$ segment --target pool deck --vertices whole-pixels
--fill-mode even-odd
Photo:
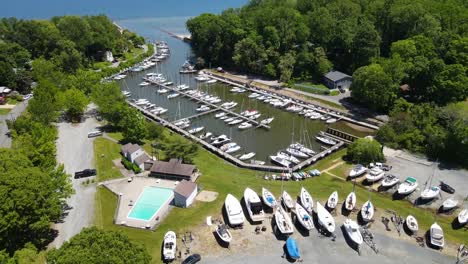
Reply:
[[[163,218],[169,211],[170,207],[169,203],[173,200],[173,196],[165,203],[161,207],[154,217],[149,221],[145,221],[127,217],[133,207],[129,204],[135,204],[143,191],[145,187],[157,187],[173,189],[176,187],[175,182],[166,180],[141,176],[135,176],[131,182],[128,182],[128,178],[124,178],[116,180],[113,180],[103,184],[108,189],[118,196],[118,207],[114,217],[114,223],[120,225],[144,229],[153,229]]]

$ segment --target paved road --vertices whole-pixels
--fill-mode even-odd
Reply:
[[[0,115],[0,147],[5,148],[10,148],[11,146],[11,137],[6,134],[10,131],[9,130],[5,121],[7,120],[11,120],[15,119],[21,115],[22,113],[26,108],[28,104],[29,100],[26,100],[19,103],[6,115]]]
[[[77,124],[63,123],[58,123],[59,137],[57,141],[57,161],[64,164],[66,172],[72,175],[76,171],[94,167],[93,139],[88,139],[87,134],[99,125],[94,118],[88,118],[82,123]],[[82,228],[92,225],[94,221],[94,200],[96,189],[96,184],[83,185],[82,182],[87,179],[72,179],[72,183],[76,193],[67,201],[70,208],[62,223],[55,224],[54,228],[58,231],[58,235],[49,247],[58,247],[75,235],[80,232]]]

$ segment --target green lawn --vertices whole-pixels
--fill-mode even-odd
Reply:
[[[353,165],[348,163],[344,163],[330,170],[330,173],[343,178],[346,179]]]
[[[12,109],[0,108],[0,115],[7,115],[11,110]]]
[[[295,89],[306,92],[317,94],[325,95],[329,95],[330,93],[330,89],[324,85],[322,84],[318,84],[310,82],[298,82],[293,85],[292,88]]]
[[[307,100],[314,101],[318,102],[322,104],[339,110],[347,110],[345,107],[339,104],[325,100],[320,98],[312,97],[313,96],[297,95],[301,97],[302,97]]]
[[[97,181],[103,181],[114,178],[118,178],[122,176],[120,172],[114,165],[112,161],[121,157],[120,152],[120,145],[109,140],[105,138],[100,137],[95,139],[94,144],[94,149],[95,163],[97,171]]]

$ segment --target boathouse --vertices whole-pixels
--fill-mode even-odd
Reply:
[[[197,184],[193,182],[185,180],[184,180],[178,184],[174,190],[174,204],[179,207],[185,208],[190,206],[193,202],[198,191]]]
[[[344,89],[348,89],[351,85],[352,81],[352,77],[346,74],[339,71],[330,71],[324,75],[324,82],[327,87],[331,89],[340,89],[340,90]]]
[[[154,162],[150,170],[150,176],[165,179],[180,181],[185,180],[194,182],[198,176],[197,168],[193,165],[187,164],[182,163],[182,161],[178,159],[172,159],[168,162],[164,161],[154,161]]]

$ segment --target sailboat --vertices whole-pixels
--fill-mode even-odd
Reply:
[[[443,202],[442,207],[442,209],[447,211],[452,209],[456,207],[458,204],[458,200],[454,199],[456,198],[451,197],[447,199]]]
[[[343,225],[346,232],[349,238],[358,246],[362,244],[363,242],[363,238],[361,233],[359,229],[359,225],[354,221],[348,218],[349,219],[346,219]]]
[[[327,201],[327,206],[329,209],[333,209],[337,206],[338,200],[338,192],[336,191],[334,191],[329,197]]]
[[[370,221],[373,217],[375,209],[374,206],[370,200],[369,200],[365,202],[361,209],[361,213],[362,219],[366,222]]]
[[[354,191],[353,189],[353,191],[349,193],[345,201],[345,206],[346,210],[351,211],[353,210],[356,204],[356,195]]]
[[[308,230],[312,230],[314,227],[313,221],[311,215],[307,212],[305,208],[303,207],[298,203],[296,203],[295,207],[296,217],[298,221],[304,228]]]
[[[285,191],[283,191],[281,198],[283,203],[287,210],[288,208],[289,210],[294,208],[294,202],[290,195]]]
[[[406,219],[405,223],[407,227],[412,233],[416,233],[417,232],[419,228],[418,223],[415,217],[411,215],[408,215]]]
[[[440,190],[441,190],[439,186],[431,186],[433,177],[434,177],[435,173],[435,165],[434,167],[433,174],[429,177],[428,182],[426,182],[425,188],[421,193],[420,198],[424,200],[431,200],[438,196],[440,194]],[[429,185],[429,188],[426,187]]]
[[[281,234],[285,235],[289,235],[293,233],[294,231],[292,222],[290,217],[281,206],[277,206],[276,210],[274,215],[275,215],[276,226],[277,226]]]
[[[317,211],[317,215],[319,224],[326,229],[329,233],[333,233],[335,230],[335,222],[331,214],[318,202],[317,203],[317,208],[316,206]]]
[[[265,188],[262,188],[262,198],[265,205],[271,208],[277,207],[276,206],[276,200],[274,196],[270,191]]]
[[[460,212],[457,217],[458,223],[462,225],[466,224],[468,221],[468,209],[464,209],[461,211]]]
[[[300,200],[301,204],[306,211],[310,214],[312,214],[313,210],[313,201],[312,197],[308,191],[303,187],[302,186],[300,196]]]

